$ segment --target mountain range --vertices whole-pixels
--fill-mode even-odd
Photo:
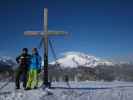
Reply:
[[[50,62],[49,64],[54,65],[58,63],[59,66],[60,64],[60,67],[65,68],[78,68],[76,67],[81,66],[93,68],[99,65],[101,65],[112,66],[116,64],[116,61],[114,64],[114,62],[107,59],[101,59],[103,58],[92,56],[94,55],[87,54],[80,52],[67,52],[60,55],[62,56],[55,61]],[[3,57],[0,57],[0,67],[3,66],[15,66],[16,64],[15,60],[13,58],[9,57],[5,57],[7,56]],[[127,63],[129,62],[125,62],[123,63]],[[43,66],[43,61],[42,64]],[[123,64],[122,62],[121,64]]]
[[[67,52],[65,53],[64,53],[55,61],[50,62],[49,65],[49,74],[50,80],[55,80],[57,81],[61,79],[62,76],[62,80],[64,75],[68,75],[71,79],[73,81],[77,77],[78,80],[83,80],[81,81],[90,80],[107,80],[105,81],[120,80],[133,81],[133,64],[125,62],[123,63],[114,63],[114,62],[107,59],[103,59],[99,57],[96,57],[92,55],[79,52]],[[11,72],[12,75],[12,69],[14,69],[18,66],[13,58],[9,57],[0,57],[0,72],[4,74],[2,74],[0,75],[1,77],[0,79],[2,79],[7,71]],[[43,75],[43,70],[41,75],[42,77]],[[43,61],[42,64],[43,66]],[[8,73],[7,76],[9,75]]]
[[[114,65],[113,62],[103,59],[96,57],[92,55],[84,54],[86,53],[74,52],[67,52],[63,54],[62,57],[61,57],[55,61],[54,61],[49,64],[53,64],[52,65],[57,63],[64,68],[68,68],[67,67],[71,68],[75,68],[79,66],[89,67],[93,68],[99,65],[110,65],[108,66],[113,65]]]

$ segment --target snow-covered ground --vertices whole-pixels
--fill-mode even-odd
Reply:
[[[69,89],[67,85],[67,84],[62,82],[52,83],[52,86],[57,88],[49,89],[45,89],[40,88],[36,90],[24,91],[26,90],[21,89],[16,91],[14,88],[14,83],[11,83],[4,88],[0,90],[0,100],[133,100],[133,82],[102,82],[88,81],[86,82],[70,82],[70,84]],[[1,86],[5,83],[1,82],[0,85]]]

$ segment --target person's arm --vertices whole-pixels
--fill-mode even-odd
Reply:
[[[18,64],[21,56],[20,54],[17,58],[16,56],[16,61]]]
[[[42,61],[41,56],[38,56],[38,73],[42,72],[41,71],[41,65]]]
[[[42,59],[40,55],[39,57],[39,69],[41,69],[42,65],[41,67],[42,63]]]

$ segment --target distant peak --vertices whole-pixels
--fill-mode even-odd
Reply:
[[[99,58],[89,54],[90,55],[80,52],[76,52],[70,51],[72,52],[67,52],[60,54],[63,56],[57,60],[58,64],[62,65],[60,66],[62,67],[66,67],[64,68],[68,67],[73,68],[80,66],[90,67],[94,67],[98,65],[102,65],[100,64],[105,65],[103,64],[109,65],[113,64],[113,63],[106,60],[103,60]],[[55,64],[55,61],[51,63],[51,64]]]

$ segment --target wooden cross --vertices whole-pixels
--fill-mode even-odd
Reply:
[[[44,8],[44,31],[26,31],[25,30],[24,35],[32,36],[36,36],[41,35],[39,36],[43,37],[44,41],[44,78],[43,82],[45,86],[49,86],[48,77],[48,36],[61,35],[66,35],[67,33],[63,31],[48,31],[48,9],[46,8]]]

